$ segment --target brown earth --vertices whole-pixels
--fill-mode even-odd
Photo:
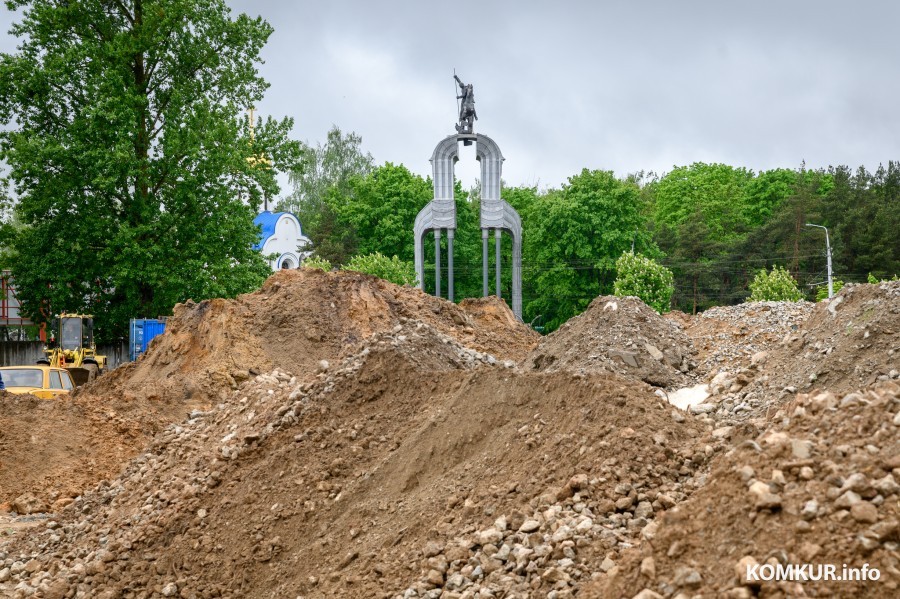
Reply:
[[[684,374],[696,367],[692,342],[674,320],[664,318],[637,298],[627,297],[599,296],[591,303],[585,312],[571,319],[554,332],[544,338],[529,357],[526,366],[534,370],[548,372],[563,370],[578,372],[613,372],[660,387],[684,386],[689,379]]]
[[[519,360],[535,346],[539,336],[516,319],[505,303],[495,297],[464,301],[458,305],[430,295],[417,289],[397,286],[372,276],[350,271],[325,272],[317,269],[283,270],[270,277],[260,291],[230,300],[218,299],[177,305],[163,335],[155,339],[147,353],[138,361],[120,368],[85,388],[85,393],[103,397],[122,394],[125,398],[220,401],[240,382],[255,374],[281,368],[305,377],[314,373],[319,360],[336,360],[345,349],[375,333],[387,331],[397,325],[400,318],[412,318],[426,322],[472,348],[492,354],[497,360]]]
[[[833,394],[801,395],[785,405],[772,427],[752,442],[744,442],[716,460],[706,486],[664,515],[654,537],[628,553],[620,565],[583,596],[594,598],[632,598],[645,589],[668,597],[680,592],[689,596],[751,598],[818,596],[865,597],[897,597],[900,592],[900,494],[900,417],[900,384],[892,381],[839,398]],[[844,564],[857,569],[866,564],[881,571],[880,581],[827,581],[747,583],[746,564],[835,564],[840,574]]]
[[[121,397],[124,406],[184,406],[186,396],[205,407],[156,435],[137,458],[53,516],[54,520],[0,543],[0,594],[18,597],[390,597],[443,599],[617,597],[648,599],[702,597],[897,596],[900,580],[900,461],[900,385],[895,367],[900,290],[895,284],[852,287],[840,301],[809,306],[749,305],[719,309],[714,315],[663,319],[633,298],[597,298],[588,311],[539,343],[496,299],[455,305],[361,275],[303,272],[276,274],[258,294],[180,307],[172,327],[141,361],[91,385],[72,400]],[[746,585],[734,576],[740,559],[747,563],[868,563],[881,569],[881,582]],[[718,410],[695,417],[665,404],[663,390],[707,379],[722,371],[735,377],[714,397]],[[858,388],[875,381],[861,392],[845,394],[853,380]]]
[[[608,374],[576,379],[564,373],[526,374],[474,359],[474,353],[423,324],[409,321],[396,333],[375,335],[358,353],[310,384],[280,370],[244,384],[220,407],[164,434],[117,479],[84,496],[64,512],[62,532],[49,530],[35,542],[50,542],[41,560],[54,588],[89,590],[97,596],[141,596],[140,588],[161,591],[172,582],[183,596],[230,596],[389,597],[416,578],[428,542],[445,547],[452,537],[491,523],[500,515],[529,513],[549,490],[551,502],[574,474],[590,472],[599,477],[583,490],[587,508],[616,518],[621,535],[641,529],[626,526],[624,515],[644,501],[649,511],[640,522],[643,527],[660,492],[682,497],[693,474],[708,458],[701,442],[705,429],[690,421],[674,423],[669,409],[646,387]],[[583,558],[600,563],[607,551],[586,549]],[[448,559],[470,551],[447,547]],[[100,537],[108,538],[105,550],[96,551]],[[79,563],[91,574],[72,574]],[[612,499],[629,499],[618,509]],[[621,498],[614,488],[627,487]]]
[[[116,476],[126,462],[136,455],[154,435],[170,424],[184,419],[193,407],[190,403],[159,400],[149,402],[128,400],[113,396],[102,401],[82,395],[68,399],[46,400],[32,396],[0,392],[0,504],[11,504],[22,495],[33,495],[33,507],[26,512],[45,511],[51,507],[59,508],[101,480]]]
[[[73,498],[99,481],[113,477],[164,427],[184,419],[193,409],[206,409],[229,395],[234,387],[254,374],[282,367],[305,379],[313,376],[320,360],[334,360],[373,333],[390,330],[406,317],[427,322],[471,347],[502,360],[519,360],[537,343],[538,335],[517,321],[505,303],[494,297],[463,301],[459,306],[411,288],[400,287],[368,275],[346,271],[329,273],[307,270],[277,272],[258,292],[230,300],[221,299],[177,305],[164,335],[154,340],[148,352],[137,362],[124,365],[75,393],[72,398],[53,401],[7,394],[0,404],[0,505],[26,493],[36,496],[38,506],[49,507],[61,499]]]

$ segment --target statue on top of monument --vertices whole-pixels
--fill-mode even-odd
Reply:
[[[459,122],[456,126],[457,133],[469,134],[473,133],[473,128],[474,120],[478,119],[475,109],[475,103],[473,85],[463,83],[458,76],[454,72],[454,76],[459,86],[461,95],[457,95],[457,99],[461,100],[459,116]]]

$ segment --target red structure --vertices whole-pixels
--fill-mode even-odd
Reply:
[[[10,271],[2,271],[2,275],[0,275],[0,308],[0,327],[23,327],[33,325],[34,323],[20,314],[20,304],[16,297],[14,285]],[[41,334],[41,340],[44,340],[44,331],[42,327]]]

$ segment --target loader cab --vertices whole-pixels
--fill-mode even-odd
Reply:
[[[93,318],[88,316],[69,315],[64,314],[60,316],[59,325],[59,347],[63,350],[76,351],[82,348],[89,348],[93,347]]]

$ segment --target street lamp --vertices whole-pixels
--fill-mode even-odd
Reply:
[[[825,229],[826,239],[827,271],[828,295],[829,299],[833,297],[832,263],[832,259],[828,229],[824,226],[809,223],[805,223],[805,227],[813,227]]]

